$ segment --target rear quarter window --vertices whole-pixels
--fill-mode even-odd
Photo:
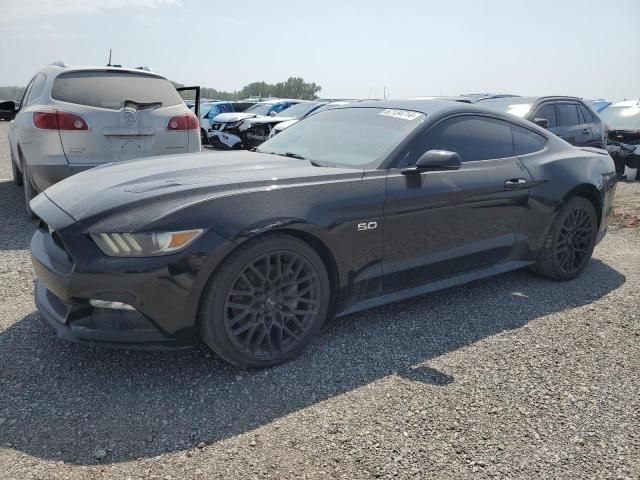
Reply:
[[[547,143],[547,139],[543,135],[518,125],[511,124],[513,139],[514,153],[516,156],[521,155],[525,155],[537,152],[543,150]]]
[[[163,107],[181,104],[183,100],[170,82],[164,78],[129,72],[105,71],[80,71],[61,74],[54,82],[51,95],[53,99],[66,102],[88,106],[118,110],[123,108],[125,101],[130,100],[139,103],[153,103],[160,102]]]

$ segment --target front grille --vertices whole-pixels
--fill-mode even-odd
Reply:
[[[58,233],[49,225],[44,222],[41,222],[41,227],[47,231],[54,244],[64,252],[69,262],[73,264],[73,260],[64,243],[62,239]]]

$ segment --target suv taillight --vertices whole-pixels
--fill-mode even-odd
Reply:
[[[67,112],[55,111],[42,111],[38,112],[34,112],[33,117],[35,127],[40,129],[57,130],[89,131],[89,127],[86,121],[81,116]]]
[[[197,118],[194,113],[189,113],[178,115],[171,118],[168,123],[167,129],[175,131],[186,130],[199,130],[199,123]]]

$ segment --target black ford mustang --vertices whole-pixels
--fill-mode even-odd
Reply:
[[[30,244],[36,276],[36,300],[39,310],[62,338],[83,343],[144,348],[182,347],[193,343],[199,335],[221,358],[243,367],[265,367],[287,360],[306,347],[328,316],[341,315],[527,266],[552,279],[572,279],[585,268],[596,244],[606,233],[615,187],[614,161],[602,150],[576,148],[536,125],[515,117],[456,102],[428,101],[362,102],[314,114],[266,142],[256,151],[166,156],[104,166],[76,175],[46,190],[32,201],[32,208],[42,221]]]

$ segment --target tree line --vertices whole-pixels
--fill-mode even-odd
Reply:
[[[292,98],[308,100],[312,100],[316,98],[322,87],[315,83],[305,82],[303,78],[299,77],[290,77],[286,81],[270,84],[263,81],[250,83],[238,91],[231,92],[219,91],[213,88],[201,87],[201,98],[223,100],[237,100],[252,97],[263,97]],[[180,92],[184,99],[194,99],[193,92]],[[172,83],[177,87],[181,87],[185,85],[174,82]]]

